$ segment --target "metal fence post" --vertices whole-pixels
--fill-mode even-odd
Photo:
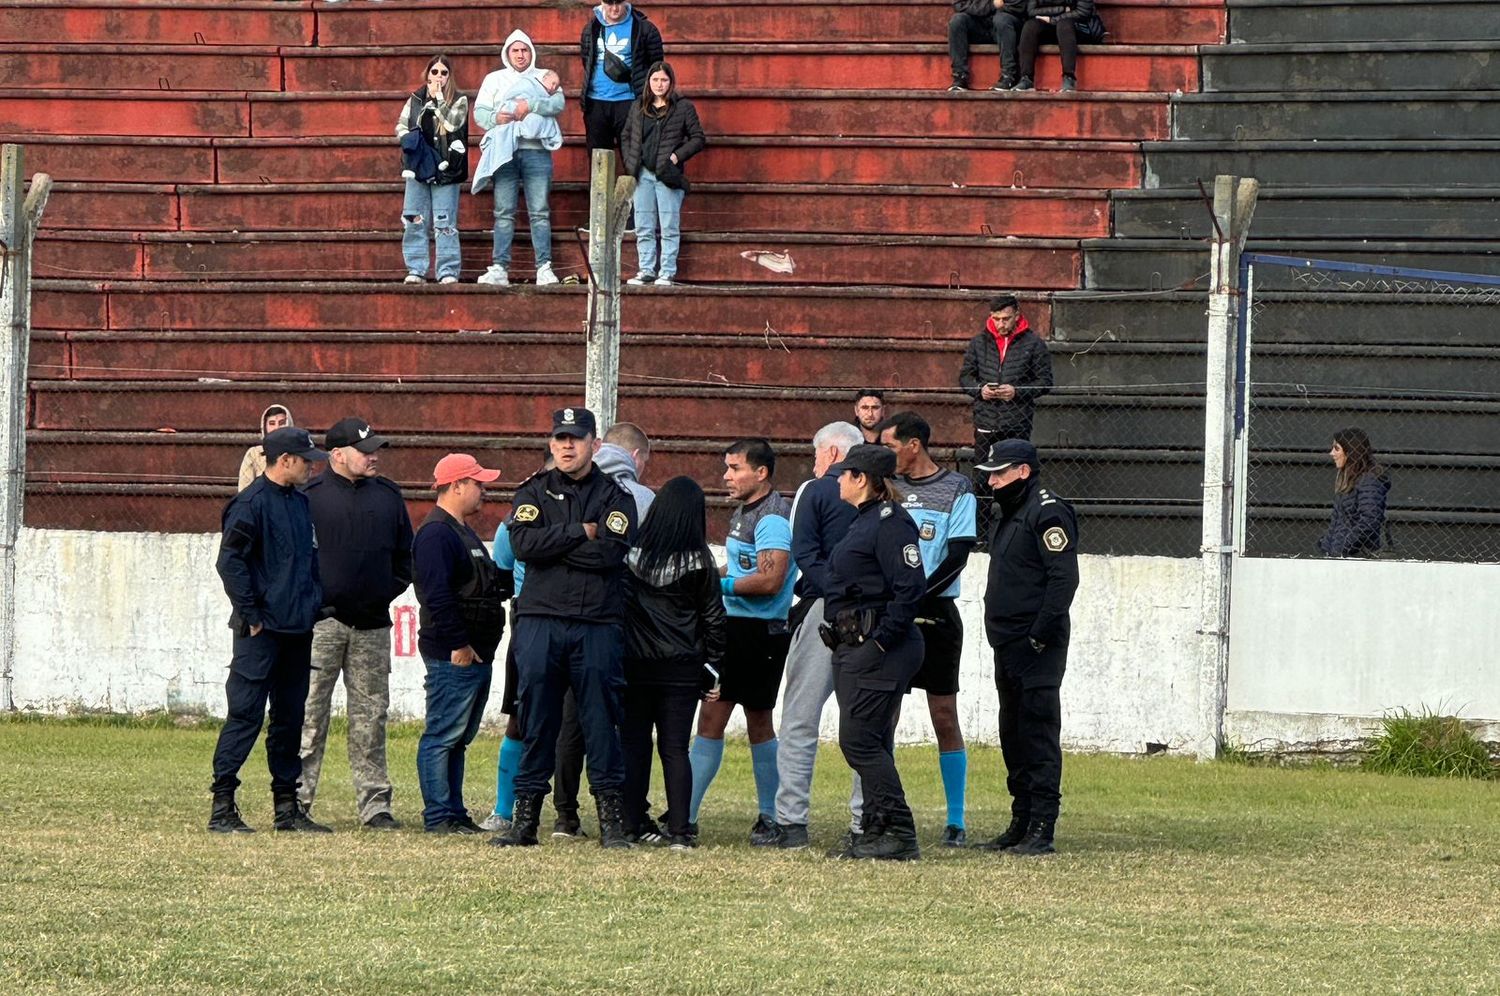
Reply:
[[[4,266],[0,268],[0,709],[14,709],[13,691],[15,642],[16,547],[23,514],[25,481],[25,435],[28,408],[27,381],[29,346],[31,242],[51,189],[51,177],[38,173],[23,201],[23,148],[6,144],[0,151],[0,240]]]
[[[1200,758],[1214,758],[1223,744],[1228,672],[1230,588],[1235,536],[1235,425],[1236,421],[1240,256],[1247,238],[1259,185],[1256,180],[1221,175],[1215,178],[1213,211],[1214,233],[1211,245],[1211,278],[1208,317],[1202,528],[1203,571],[1200,609],[1199,720],[1194,752]]]
[[[620,337],[620,249],[635,187],[634,177],[615,177],[615,153],[611,150],[593,150],[591,163],[589,247],[588,252],[590,293],[588,302],[585,405],[595,414],[601,434],[613,424],[617,417]]]

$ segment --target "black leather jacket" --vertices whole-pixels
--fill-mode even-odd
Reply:
[[[630,554],[626,576],[626,626],[625,669],[627,681],[634,683],[690,685],[696,687],[710,687],[713,681],[702,665],[707,664],[717,670],[725,652],[725,616],[717,569],[710,553],[706,549],[648,577],[640,572],[637,552]]]

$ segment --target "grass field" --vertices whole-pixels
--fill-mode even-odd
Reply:
[[[706,845],[691,853],[651,850],[604,854],[593,842],[502,852],[475,838],[430,838],[418,832],[414,728],[395,730],[390,747],[398,814],[411,830],[385,835],[356,831],[341,736],[331,747],[317,814],[340,831],[332,836],[273,836],[263,754],[252,756],[240,802],[257,835],[227,838],[206,834],[208,764],[216,730],[161,723],[0,719],[0,992],[389,993],[1430,992],[1500,992],[1500,785],[1412,779],[1321,769],[1283,770],[1162,758],[1068,757],[1058,856],[1032,861],[925,846],[942,828],[941,790],[932,749],[904,748],[899,758],[924,838],[924,861],[898,866],[825,861],[821,851],[765,854],[744,843],[755,812],[747,749],[733,743],[701,817]],[[997,753],[980,749],[971,758],[969,830],[993,835],[1007,818]],[[826,749],[819,766],[813,834],[821,846],[837,838],[848,774],[836,752]],[[470,757],[470,806],[492,802],[496,738],[486,734]]]

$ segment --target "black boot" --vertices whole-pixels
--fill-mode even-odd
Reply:
[[[276,794],[274,798],[275,811],[273,829],[277,831],[292,831],[322,833],[333,833],[331,828],[313,821],[302,807],[294,794]]]
[[[1053,844],[1055,820],[1034,820],[1029,823],[1025,836],[1016,844],[1008,849],[1007,853],[1019,856],[1038,856],[1055,853],[1055,848]]]
[[[503,847],[514,846],[536,846],[538,842],[537,833],[541,808],[544,796],[540,793],[518,793],[515,799],[512,821],[509,828],[489,841],[491,845]]]
[[[210,832],[221,833],[251,833],[256,832],[242,820],[236,805],[234,791],[228,792],[216,792],[213,797],[211,813],[207,828]]]
[[[920,853],[914,822],[908,817],[897,816],[880,821],[878,832],[864,834],[858,843],[851,848],[851,856],[857,859],[896,860],[918,860]]]
[[[609,849],[627,849],[633,846],[625,832],[623,824],[623,811],[624,807],[623,794],[618,791],[604,791],[595,795],[600,832],[600,846]]]
[[[1027,817],[1019,816],[1013,816],[1008,828],[1001,834],[993,839],[975,844],[976,849],[988,851],[1004,851],[1018,844],[1025,836],[1030,821]]]

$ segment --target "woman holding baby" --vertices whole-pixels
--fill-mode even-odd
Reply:
[[[430,242],[436,242],[436,275],[441,284],[457,283],[461,266],[458,226],[459,191],[468,174],[468,98],[457,92],[450,61],[440,54],[429,61],[423,82],[406,102],[396,126],[396,135],[402,147],[402,173],[406,186],[402,212],[403,230],[402,249],[407,272],[405,283],[418,285],[428,279]]]

